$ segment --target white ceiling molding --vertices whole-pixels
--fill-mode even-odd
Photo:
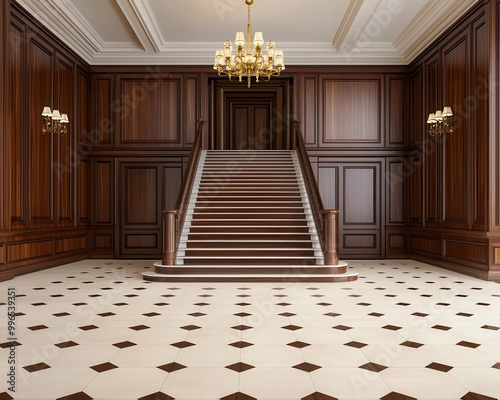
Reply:
[[[91,65],[212,65],[214,52],[222,45],[217,39],[226,35],[227,28],[244,8],[243,0],[221,0],[233,14],[229,14],[221,22],[206,4],[201,8],[199,0],[184,0],[180,7],[164,8],[172,4],[151,0],[95,0],[15,0]],[[307,21],[299,42],[278,40],[279,46],[284,52],[286,65],[320,65],[347,64],[407,65],[414,59],[443,32],[473,6],[478,0],[345,0],[341,3],[344,16],[335,15],[335,22],[325,30],[324,8],[331,10],[330,4],[320,0],[267,0],[266,9],[274,12],[287,9],[287,18],[278,18],[282,27],[289,21],[301,21],[302,14],[307,10],[311,18],[316,14],[323,22],[320,30],[314,31],[314,21]],[[184,26],[183,20],[190,37],[200,41],[185,42],[169,40],[168,28]],[[326,35],[324,41],[312,40]],[[101,9],[95,10],[96,4],[102,4]],[[159,24],[159,12],[164,20]],[[183,35],[176,34],[177,39]]]

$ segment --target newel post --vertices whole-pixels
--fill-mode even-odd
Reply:
[[[337,251],[338,233],[338,224],[337,215],[339,214],[339,210],[325,210],[325,257],[324,259],[325,265],[338,265],[338,255]]]
[[[177,218],[178,210],[162,210],[163,218],[163,236],[164,240],[162,260],[162,265],[175,265],[176,253],[176,246]]]

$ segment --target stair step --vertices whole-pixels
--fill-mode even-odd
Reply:
[[[271,239],[294,240],[310,240],[311,237],[309,233],[305,232],[298,232],[294,233],[290,232],[284,233],[277,233],[271,232],[267,234],[262,232],[261,230],[255,229],[256,232],[249,232],[247,228],[245,232],[236,232],[228,233],[227,231],[219,232],[202,232],[196,231],[196,233],[190,232],[188,236],[189,240],[214,240],[225,241],[236,238],[242,240],[267,240]]]
[[[222,241],[218,240],[198,240],[190,239],[185,243],[186,249],[201,248],[197,246],[209,246],[210,249],[218,248],[225,249],[229,244],[235,248],[246,248],[244,249],[255,248],[258,250],[262,248],[273,248],[282,249],[288,246],[292,247],[296,249],[301,248],[305,248],[312,249],[315,242],[311,240],[289,240],[285,241],[273,240],[247,240],[243,241],[241,240],[226,240]]]

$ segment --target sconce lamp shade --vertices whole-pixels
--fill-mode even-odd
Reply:
[[[52,112],[50,108],[51,107],[44,107],[42,112],[42,116],[46,117],[50,117],[52,116]]]
[[[67,114],[62,114],[60,122],[63,123],[69,123],[69,120]]]
[[[56,121],[61,119],[61,115],[59,110],[54,110],[52,114],[52,119]]]
[[[449,117],[453,116],[453,113],[451,107],[444,107],[442,114],[443,117]]]

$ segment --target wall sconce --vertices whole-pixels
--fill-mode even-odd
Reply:
[[[50,107],[43,107],[42,115],[45,119],[44,126],[43,124],[42,130],[43,136],[47,133],[55,133],[64,136],[67,132],[67,125],[69,121],[67,114],[60,114],[59,110],[51,111]]]
[[[428,132],[431,136],[435,136],[449,133],[450,135],[453,134],[453,130],[447,121],[447,119],[452,117],[453,113],[450,107],[444,107],[443,111],[438,111],[434,114],[430,113],[427,122],[428,126]]]

